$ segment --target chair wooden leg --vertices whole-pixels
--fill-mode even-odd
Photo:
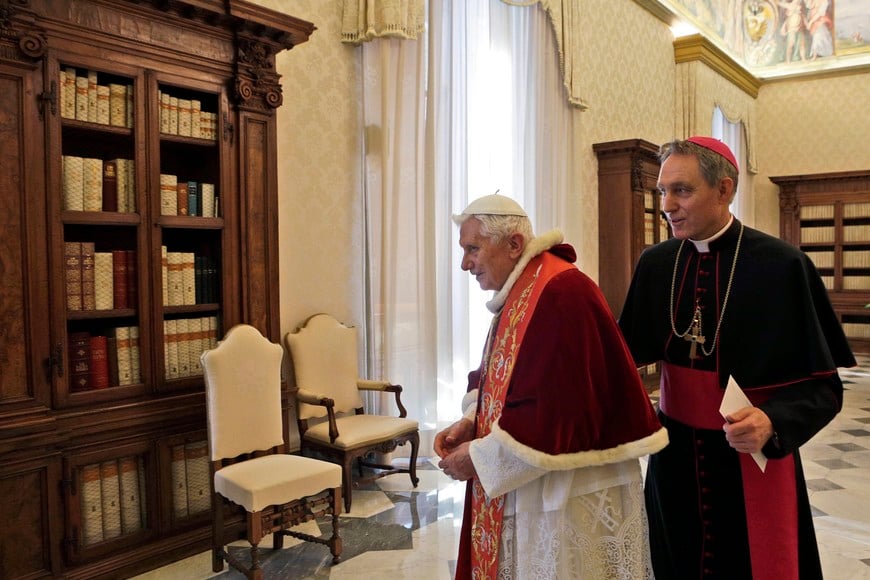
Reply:
[[[250,549],[251,557],[251,566],[246,575],[249,580],[263,580],[263,573],[259,563],[259,555],[258,544],[252,544]]]
[[[330,492],[330,497],[332,508],[332,534],[328,542],[328,546],[333,557],[331,563],[336,564],[340,562],[340,558],[343,547],[342,541],[339,535],[339,515],[341,507],[341,488],[335,488]]]
[[[342,492],[344,496],[345,513],[350,513],[352,498],[351,493],[353,482],[353,468],[352,464],[354,460],[352,458],[346,457],[342,466]]]
[[[212,568],[214,572],[219,572],[223,570],[224,566],[224,562],[222,554],[223,550],[223,502],[222,497],[215,493],[212,497],[213,514],[212,521]]]
[[[411,444],[411,453],[409,467],[409,473],[412,484],[415,489],[420,481],[416,474],[416,466],[419,448],[419,433],[414,438],[410,440]]]

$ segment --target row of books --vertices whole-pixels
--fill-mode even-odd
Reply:
[[[843,208],[844,218],[859,218],[870,217],[870,203],[865,202],[861,203],[847,203],[843,204]]]
[[[63,209],[73,211],[113,211],[131,213],[136,211],[135,164],[133,160],[121,158],[107,160],[65,155],[62,158],[62,181]]]
[[[843,240],[847,242],[861,242],[870,240],[870,225],[847,225],[842,228],[843,234]]]
[[[96,252],[94,242],[84,242],[64,241],[64,250],[66,301],[68,311],[84,311],[135,308],[138,300],[137,281],[137,262],[135,250],[114,250],[106,252]]]
[[[651,213],[644,213],[644,242],[647,246],[656,243],[655,236],[656,221],[658,222],[659,240],[665,240],[668,236],[668,226],[666,221],[662,218],[656,219],[656,216]]]
[[[802,227],[800,230],[800,243],[824,243],[828,242],[833,243],[835,238],[835,230],[833,226],[823,226],[819,227]]]
[[[870,290],[870,276],[863,276],[843,275],[843,290]]]
[[[817,268],[834,268],[834,251],[806,251],[807,256],[809,257]]]
[[[171,477],[173,509],[174,518],[180,518],[208,511],[211,507],[211,496],[209,478],[209,463],[207,441],[203,441],[173,446],[171,450]]]
[[[844,250],[842,254],[842,264],[844,268],[870,268],[870,250],[852,250],[846,251]],[[824,251],[820,250],[816,251],[811,250],[806,252],[817,268],[834,268],[834,252],[829,250]]]
[[[70,386],[72,391],[82,391],[134,384],[141,382],[140,350],[139,341],[139,326],[116,327],[110,335],[93,335],[87,331],[71,332],[68,337],[68,349],[70,376]]]
[[[192,252],[169,252],[167,246],[162,246],[162,270],[163,306],[175,306],[218,303],[220,281],[217,261],[209,256],[197,255]]]
[[[118,459],[86,465],[81,468],[81,509],[84,546],[91,545],[144,529],[146,523],[145,502],[146,494],[144,464],[141,456],[127,456]]]
[[[160,174],[160,189],[161,215],[183,215],[203,217],[219,217],[219,199],[216,194],[214,184],[189,180],[179,180],[178,176],[170,174]]]
[[[802,205],[799,211],[800,219],[804,220],[815,219],[833,219],[834,215],[834,205]]]
[[[870,338],[870,323],[853,323],[845,322],[841,325],[846,336],[852,338]]]
[[[179,98],[161,90],[158,94],[160,103],[160,133],[214,140],[217,140],[217,114],[213,112],[203,111],[201,105],[201,101],[196,99]]]
[[[173,319],[164,321],[164,343],[165,379],[178,379],[193,376],[199,376],[203,374],[200,358],[202,353],[217,346],[218,336],[217,328],[218,324],[216,315],[210,317]]]
[[[62,117],[106,125],[131,128],[133,124],[133,85],[129,84],[110,83],[106,85],[98,84],[98,72],[89,70],[82,76],[74,67],[64,67],[60,72],[60,108]]]

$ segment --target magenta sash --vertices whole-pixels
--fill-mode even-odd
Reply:
[[[741,468],[753,580],[797,580],[799,576],[798,565],[798,531],[797,494],[794,459],[791,454],[781,459],[768,459],[765,472],[761,472],[749,453],[738,453]],[[718,411],[724,392],[719,386],[718,375],[715,371],[703,371],[662,362],[660,408],[665,415],[696,429],[718,430],[723,428],[725,421]],[[751,389],[744,391],[755,406],[764,402],[775,389],[766,389],[762,392]]]

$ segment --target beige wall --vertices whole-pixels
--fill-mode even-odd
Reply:
[[[863,73],[833,77],[770,82],[762,86],[759,95],[758,159],[759,173],[755,180],[756,220],[760,229],[779,235],[778,187],[769,180],[769,176],[821,173],[825,172],[870,169],[870,109],[866,106],[870,91],[870,70]]]

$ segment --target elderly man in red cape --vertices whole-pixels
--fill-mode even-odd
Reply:
[[[535,238],[526,212],[512,199],[495,194],[473,201],[454,221],[459,225],[464,269],[472,273],[483,289],[496,291],[487,306],[494,315],[480,369],[471,373],[463,418],[436,435],[435,450],[442,459],[439,465],[452,478],[468,481],[456,578],[615,578],[636,579],[650,577],[651,571],[639,457],[661,450],[667,443],[667,433],[659,424],[615,320],[596,284],[573,265],[577,255],[556,230]]]

